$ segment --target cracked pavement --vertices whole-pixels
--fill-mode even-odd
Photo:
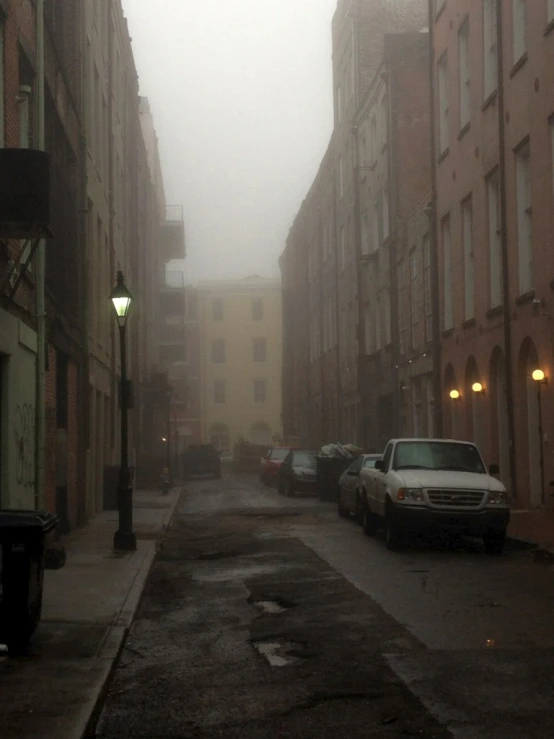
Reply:
[[[552,565],[536,565],[528,552],[509,552],[501,558],[489,558],[473,542],[439,545],[417,544],[402,553],[387,552],[381,538],[367,539],[353,522],[338,520],[334,507],[311,498],[284,499],[244,475],[191,483],[183,494],[178,514],[154,565],[140,609],[114,675],[94,737],[101,739],[189,739],[287,737],[381,737],[540,738],[554,735],[553,679],[552,674]]]

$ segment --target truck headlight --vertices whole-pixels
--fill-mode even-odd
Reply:
[[[506,505],[507,501],[507,497],[505,492],[499,491],[490,491],[488,498],[488,505]]]
[[[397,495],[397,500],[401,501],[418,502],[424,502],[423,492],[421,489],[413,488],[399,488]]]

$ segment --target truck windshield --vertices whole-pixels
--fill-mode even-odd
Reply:
[[[393,469],[416,469],[458,471],[481,474],[485,474],[486,470],[478,450],[474,445],[462,443],[448,442],[416,441],[412,442],[400,442],[396,445],[393,464]]]

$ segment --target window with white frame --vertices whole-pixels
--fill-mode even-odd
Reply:
[[[525,54],[527,46],[527,0],[512,0],[512,16],[513,20],[512,24],[513,32],[513,64],[517,63],[521,57]]]
[[[257,404],[262,404],[266,402],[267,392],[267,384],[265,379],[255,379],[254,382],[254,402]]]
[[[518,236],[519,293],[523,294],[531,290],[533,286],[532,234],[532,206],[530,160],[530,146],[528,141],[516,151],[517,204]]]
[[[432,290],[431,267],[431,258],[430,239],[428,234],[425,234],[422,241],[423,258],[424,280],[424,292],[425,314],[425,340],[428,342],[432,340]]]
[[[483,0],[483,27],[484,31],[483,40],[484,46],[483,50],[484,56],[484,100],[488,99],[497,88],[498,73],[497,20],[497,11],[496,4],[497,0]]]
[[[502,270],[501,237],[500,203],[499,180],[498,170],[494,170],[496,171],[487,178],[487,198],[489,233],[489,262],[490,284],[490,306],[493,308],[501,305],[503,301],[502,290]]]
[[[473,210],[472,197],[470,196],[463,201],[461,206],[462,216],[462,234],[464,265],[464,313],[466,321],[475,318],[475,271],[473,245]]]
[[[437,69],[438,73],[439,123],[439,140],[440,154],[444,153],[449,148],[449,96],[448,73],[448,59],[447,54],[445,51],[439,60]]]
[[[459,60],[459,83],[460,105],[460,129],[462,129],[470,122],[471,116],[471,91],[470,60],[470,30],[469,19],[468,17],[459,29],[458,36]]]
[[[339,156],[339,162],[338,166],[339,172],[339,194],[341,200],[344,196],[344,165],[342,156]]]
[[[443,315],[444,329],[448,330],[453,327],[453,320],[452,267],[451,240],[450,216],[446,216],[441,223],[441,238],[443,257],[443,290],[444,296]]]
[[[419,329],[418,296],[418,266],[417,251],[414,247],[410,252],[410,300],[411,322],[411,344],[413,349],[417,349],[419,344]]]
[[[341,225],[340,232],[340,259],[341,271],[344,271],[346,263],[346,236],[345,229],[344,225]]]

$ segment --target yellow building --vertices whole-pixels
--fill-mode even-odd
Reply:
[[[223,450],[231,450],[240,438],[259,444],[269,444],[281,438],[282,325],[280,281],[252,276],[241,280],[211,281],[201,282],[198,287],[200,334],[201,420],[202,438]]]

